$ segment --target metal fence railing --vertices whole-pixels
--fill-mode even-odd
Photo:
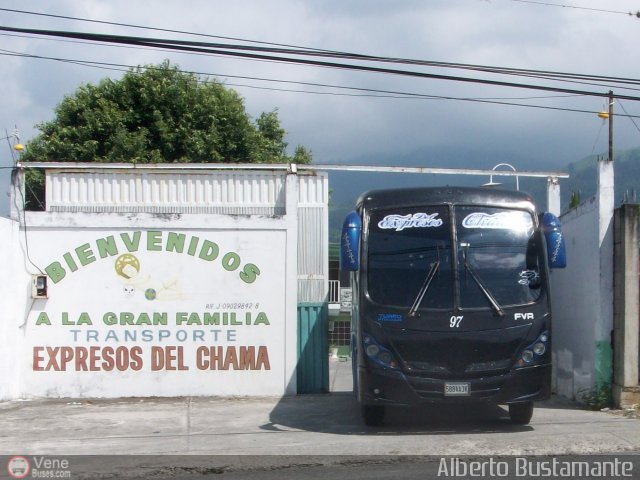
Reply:
[[[329,303],[340,303],[340,281],[338,280],[329,280]]]

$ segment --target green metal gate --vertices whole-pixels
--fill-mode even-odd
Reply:
[[[307,302],[298,304],[298,336],[297,355],[298,359],[297,368],[297,390],[298,394],[319,393],[329,392],[329,372],[327,335],[328,329],[328,308],[326,303],[313,303]]]

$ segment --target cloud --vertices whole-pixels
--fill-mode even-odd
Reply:
[[[528,4],[506,0],[448,0],[388,2],[380,0],[296,2],[292,0],[223,2],[155,2],[151,14],[148,6],[120,0],[110,2],[65,0],[52,3],[24,0],[20,9],[224,36],[386,56],[627,77],[636,77],[637,62],[631,47],[640,41],[639,20],[620,14]],[[511,152],[560,166],[607,147],[599,133],[600,119],[585,114],[446,100],[421,100],[319,95],[237,87],[253,117],[277,107],[291,146],[302,144],[314,150],[316,162],[346,162],[382,154],[390,158],[405,157],[412,152],[457,148],[491,150],[507,155]],[[514,98],[546,96],[540,92],[376,74],[150,50],[89,45],[83,43],[3,36],[3,49],[23,53],[135,65],[160,62],[167,57],[185,69],[216,74],[227,83],[327,93],[328,89],[225,78],[225,74],[471,98]],[[52,117],[55,105],[82,83],[97,82],[105,76],[121,76],[117,72],[57,62],[4,56],[0,87],[5,100],[0,111],[0,127],[11,130],[17,124],[25,141],[37,133],[33,126]],[[179,34],[0,12],[0,25],[58,29],[159,37],[186,38]],[[598,110],[604,107],[604,99],[571,97],[512,101],[565,108]],[[640,144],[640,132],[629,120],[622,118],[616,121],[616,147],[629,148]],[[633,0],[620,0],[614,9],[622,11],[638,9]],[[608,86],[573,84],[574,88],[607,92]],[[438,72],[466,76],[484,75],[477,72],[442,70]],[[509,81],[544,83],[536,78],[502,77]],[[586,0],[579,5],[585,8],[602,8],[602,2]],[[640,108],[633,102],[623,102],[629,113],[640,114]],[[404,69],[419,69],[415,66],[395,65]],[[5,153],[2,166],[11,163]]]

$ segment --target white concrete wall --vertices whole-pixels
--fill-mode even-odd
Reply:
[[[599,165],[599,184],[598,195],[560,217],[566,244],[568,261],[567,268],[552,271],[551,279],[553,295],[552,300],[553,322],[552,335],[554,362],[555,392],[569,398],[581,399],[582,393],[611,382],[612,365],[611,334],[613,327],[613,165],[602,161]]]
[[[25,264],[24,249],[24,243],[20,238],[21,233],[18,222],[10,219],[0,217],[0,263],[2,271],[0,278],[0,301],[2,306],[0,318],[0,400],[20,397],[22,392],[21,383],[21,353],[23,349],[25,327],[31,303],[30,297],[31,279],[28,271],[36,271],[33,266]]]
[[[29,255],[34,264],[49,274],[48,299],[28,300],[27,311],[20,307],[30,282],[21,281],[2,293],[2,304],[14,306],[12,314],[3,325],[12,362],[6,363],[19,377],[2,397],[96,397],[210,395],[281,395],[289,391],[294,378],[296,355],[283,347],[296,342],[296,273],[288,272],[287,237],[295,234],[282,218],[231,217],[219,215],[176,216],[101,214],[69,214],[27,213]],[[212,358],[200,352],[202,346],[226,357],[232,349],[240,358],[243,348],[252,350],[249,369],[232,357],[218,360],[212,370],[205,366]],[[134,262],[129,271],[116,268],[124,257]],[[121,364],[109,365],[116,351],[123,355]],[[160,362],[159,354],[175,356],[170,362]],[[185,239],[182,247],[169,246],[176,239]],[[207,314],[213,315],[213,324],[207,325]],[[15,265],[14,271],[24,271],[24,265]]]
[[[614,353],[614,380],[613,397],[614,405],[619,408],[630,407],[640,402],[640,373],[639,354],[640,334],[639,281],[640,269],[638,247],[640,243],[640,212],[638,204],[625,204],[616,210],[615,221],[615,242],[614,269],[615,273],[614,340],[615,344]]]
[[[1,260],[3,267],[0,302],[4,306],[0,329],[0,400],[39,397],[107,397],[207,395],[283,395],[296,393],[297,340],[299,176],[283,172],[283,214],[166,213],[66,211],[26,212],[26,222],[19,209],[13,212],[14,220],[0,219]],[[31,299],[31,275],[45,272],[49,278],[48,298]],[[317,179],[322,190],[327,190],[325,177]]]
[[[579,390],[591,387],[594,380],[593,374],[594,352],[594,325],[598,318],[600,298],[599,283],[599,257],[593,253],[598,250],[598,241],[597,202],[592,199],[561,217],[563,232],[565,239],[568,263],[566,269],[552,270],[552,308],[553,316],[552,339],[556,385],[556,393],[573,399]]]

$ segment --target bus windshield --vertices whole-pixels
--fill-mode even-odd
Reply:
[[[481,288],[485,288],[500,306],[525,304],[536,301],[540,294],[539,264],[540,260],[534,236],[534,228],[532,216],[524,211],[496,208],[463,206],[456,208],[456,219],[458,262],[458,273],[460,281],[460,299],[462,308],[472,308],[487,307],[490,302]]]
[[[539,249],[536,245],[532,215],[526,211],[478,206],[458,206],[453,209],[455,224],[452,229],[451,210],[447,205],[376,210],[371,213],[368,226],[367,292],[373,302],[383,305],[405,308],[410,312],[421,309],[452,309],[454,305],[454,267],[459,281],[459,308],[491,308],[501,315],[503,306],[520,305],[536,301],[540,297]],[[456,244],[452,251],[452,238],[456,238]]]
[[[449,211],[446,206],[419,208],[403,208],[372,212],[370,219],[368,246],[368,272],[367,279],[369,296],[376,303],[410,309],[421,293],[424,295],[419,302],[419,308],[451,309],[453,302],[451,228]],[[422,291],[429,272],[433,272],[433,277],[426,292]]]

